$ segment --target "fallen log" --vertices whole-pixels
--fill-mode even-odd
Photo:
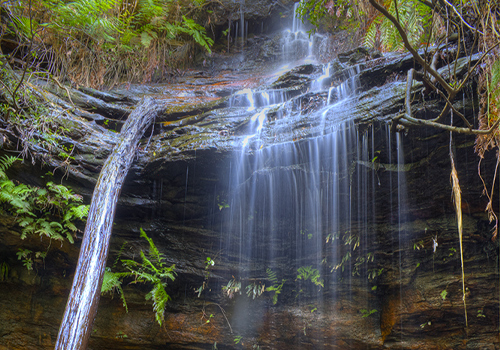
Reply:
[[[58,335],[55,350],[82,350],[87,348],[100,297],[100,292],[108,254],[111,231],[118,199],[122,185],[135,155],[138,143],[144,132],[162,110],[150,97],[142,100],[126,121],[120,134],[119,141],[106,161],[103,167],[94,190],[77,266],[72,287]]]

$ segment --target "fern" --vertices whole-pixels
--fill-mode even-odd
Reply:
[[[491,96],[489,97],[493,99],[493,100],[497,100],[497,103],[500,103],[500,60],[496,60],[491,67],[491,79],[488,87],[488,91]]]
[[[324,282],[320,277],[319,271],[316,269],[312,268],[312,266],[302,266],[297,270],[298,276],[297,274],[297,279],[306,281],[309,280],[314,284],[317,286],[324,287]]]
[[[390,14],[399,19],[400,24],[405,30],[409,41],[412,46],[417,47],[422,43],[427,29],[431,32],[435,32],[435,28],[437,21],[431,21],[432,17],[432,13],[429,7],[416,0],[398,1],[397,14],[394,0],[384,4]],[[396,28],[389,19],[379,14],[368,27],[363,42],[367,46],[374,47],[377,41],[377,34],[378,34],[382,49],[388,51],[395,51],[404,49],[404,44],[399,33]],[[434,28],[428,28],[432,24]]]
[[[119,23],[117,19],[110,15],[111,11],[116,8],[118,4],[118,0],[78,0],[72,2],[66,3],[59,1],[54,2],[53,10],[55,14],[54,22],[51,26],[57,26],[65,29],[77,37],[81,37],[82,34],[89,36],[98,42],[100,41],[115,42],[115,36],[119,31]]]
[[[274,306],[276,304],[278,300],[278,296],[281,292],[285,281],[287,280],[283,279],[282,280],[279,284],[276,274],[277,273],[268,268],[267,267],[266,272],[268,278],[272,283],[272,285],[266,288],[265,287],[265,291],[272,292],[274,292],[272,300]]]
[[[163,324],[164,318],[164,313],[166,306],[167,302],[171,299],[169,295],[165,292],[164,284],[160,283],[156,283],[153,288],[146,296],[146,300],[152,299],[153,303],[153,309],[155,312],[155,317],[160,326]]]
[[[20,160],[19,158],[12,156],[2,156],[4,157],[0,157],[0,180],[6,180],[7,178],[6,172],[16,161]]]
[[[77,230],[75,223],[76,220],[84,220],[88,213],[89,206],[79,204],[84,199],[80,196],[75,194],[68,188],[62,185],[57,185],[51,182],[47,183],[44,188],[40,188],[20,183],[16,185],[13,181],[9,180],[5,172],[18,158],[4,156],[0,161],[0,204],[2,204],[3,209],[12,214],[16,223],[22,228],[21,238],[24,239],[33,234],[49,237],[49,238],[62,241],[66,238],[69,242],[74,243],[73,235]]]
[[[195,41],[197,43],[206,49],[210,54],[211,52],[210,46],[215,42],[211,38],[207,36],[205,28],[195,22],[194,20],[186,18],[184,15],[182,25],[179,29],[192,37]]]
[[[123,307],[127,310],[125,311],[128,312],[128,307],[122,287],[122,283],[121,278],[123,277],[123,273],[116,273],[112,272],[110,268],[106,267],[103,279],[101,290],[101,294],[112,293],[117,290],[123,303]]]
[[[111,269],[107,268],[107,278],[106,283],[101,290],[102,293],[108,292],[111,288],[116,288],[121,294],[125,305],[125,298],[123,295],[123,290],[117,288],[121,285],[124,278],[133,278],[132,283],[138,283],[151,285],[152,289],[146,296],[146,300],[152,300],[153,304],[153,308],[157,322],[162,326],[164,319],[164,314],[167,303],[171,299],[166,290],[169,281],[174,281],[176,276],[175,269],[175,265],[168,266],[163,262],[164,258],[154,243],[152,239],[148,237],[144,230],[140,228],[140,237],[144,238],[149,244],[148,254],[141,250],[140,253],[141,263],[134,260],[126,259],[120,260],[122,264],[127,271],[119,273],[112,272]],[[124,250],[124,246],[121,247],[120,254]],[[112,266],[116,267],[117,261]]]

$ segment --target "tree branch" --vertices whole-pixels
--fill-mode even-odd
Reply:
[[[392,22],[398,31],[403,41],[405,46],[412,55],[417,62],[436,79],[443,88],[450,94],[455,90],[443,79],[443,78],[436,70],[432,69],[429,65],[418,53],[409,42],[408,38],[404,30],[401,25],[394,16],[393,16],[381,5],[375,0],[369,0],[370,4],[374,7],[380,12],[388,19]]]
[[[465,21],[461,15],[457,10],[452,4],[447,1],[449,0],[443,0],[448,6],[452,8],[456,15],[460,18],[461,22],[467,26],[470,29],[475,32],[477,32],[482,35],[484,35],[484,33],[478,30],[471,26]]]
[[[428,120],[420,119],[412,117],[404,113],[393,119],[403,125],[412,126],[430,126],[436,128],[459,133],[473,135],[486,135],[491,133],[499,126],[500,122],[500,118],[495,122],[491,128],[486,130],[472,129],[467,128],[463,127],[457,127],[435,122]],[[406,119],[409,123],[405,122]]]

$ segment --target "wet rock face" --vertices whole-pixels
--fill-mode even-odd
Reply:
[[[275,19],[280,17],[271,16],[277,13],[281,12],[289,16],[291,16],[293,5],[293,1],[287,0],[283,1],[269,0],[257,0],[253,1],[245,0],[224,0],[220,1],[221,6],[219,8],[224,10],[227,15],[223,18],[237,21],[240,19],[241,11],[243,11],[245,19],[257,22],[261,22],[273,18]]]
[[[422,128],[392,133],[389,120],[403,109],[404,71],[414,64],[409,56],[386,57],[379,59],[355,50],[331,62],[332,73],[317,86],[311,85],[324,74],[322,64],[304,64],[281,76],[269,79],[242,76],[236,84],[233,69],[216,77],[195,71],[179,86],[157,86],[135,92],[153,94],[173,105],[150,129],[138,150],[138,158],[126,179],[116,215],[109,266],[119,256],[133,260],[146,245],[138,236],[140,226],[152,237],[169,264],[176,264],[177,279],[169,283],[168,292],[171,298],[162,328],[156,323],[150,302],[143,298],[149,289],[129,282],[124,287],[130,312],[126,313],[117,294],[102,297],[89,349],[228,349],[233,348],[260,349],[491,349],[498,348],[498,241],[491,241],[491,226],[484,212],[486,204],[471,136],[453,136],[455,160],[462,189],[464,238],[463,244],[468,325],[465,329],[460,250],[450,187],[450,133]],[[52,349],[78,257],[78,244],[71,246],[19,240],[11,221],[1,225],[0,263],[7,262],[10,271],[0,281],[0,349]],[[68,126],[67,141],[75,145],[75,159],[68,168],[68,182],[89,199],[102,164],[119,137],[110,119],[82,111],[79,118],[61,114],[61,122]],[[297,230],[296,221],[309,228],[318,216],[291,199],[315,192],[313,186],[287,186],[316,177],[322,193],[329,193],[332,177],[349,186],[337,189],[344,201],[334,204],[353,218],[335,229],[327,215],[320,232]],[[260,205],[241,214],[230,211],[237,207],[232,179],[243,158],[248,171],[236,190],[249,195],[242,198],[239,209],[252,201]],[[28,273],[14,253],[20,248],[49,251],[45,260],[37,261],[35,271]],[[421,114],[433,119],[443,105],[433,96],[418,101],[421,86],[415,85],[415,107]],[[331,149],[345,147],[345,153],[323,152],[317,160],[319,172],[308,169],[312,154],[322,141],[334,139],[332,134],[343,140],[329,145]],[[298,277],[297,266],[311,266],[317,260],[323,286]],[[242,146],[243,140],[254,132],[258,113],[266,109],[265,99],[279,101],[265,113],[267,120],[259,134]],[[490,153],[481,163],[484,183],[492,185],[496,156]],[[26,164],[12,170],[28,182],[37,182],[43,172]],[[261,239],[239,242],[248,236],[233,228],[237,217],[243,225],[254,222],[253,233],[261,234]],[[326,108],[342,100],[342,82],[352,78],[353,71],[358,80],[340,108]],[[461,107],[467,116],[478,108],[472,94],[464,97]],[[265,151],[270,155],[256,171],[251,169]],[[56,167],[62,162],[45,150],[46,159]],[[326,197],[317,211],[334,210]],[[246,297],[247,289],[258,294],[264,284],[266,288],[258,298]],[[121,104],[119,97],[128,93],[117,91],[112,103]],[[245,190],[256,184],[255,199]],[[242,285],[240,290],[228,287],[231,280]],[[266,203],[273,200],[280,204],[271,211]],[[345,162],[336,169],[331,164],[340,159]],[[310,252],[313,240],[321,249]],[[403,183],[406,187],[405,199],[400,196]],[[344,135],[338,125],[347,125]],[[295,152],[295,161],[285,162]],[[207,266],[207,256],[216,262]],[[276,276],[266,273],[271,266]],[[228,0],[227,6],[239,5]]]

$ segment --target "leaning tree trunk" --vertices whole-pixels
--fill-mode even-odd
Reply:
[[[119,136],[120,140],[107,160],[103,167],[94,190],[77,266],[70,295],[68,300],[56,343],[55,350],[86,350],[100,298],[101,287],[108,254],[112,225],[115,213],[116,203],[124,180],[128,172],[137,149],[137,145],[145,130],[161,111],[150,97],[142,100],[126,121]]]

